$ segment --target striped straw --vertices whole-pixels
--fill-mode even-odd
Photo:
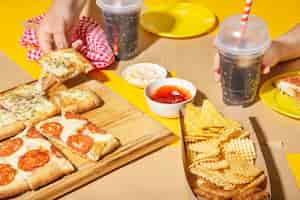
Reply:
[[[242,26],[246,24],[247,24],[251,10],[251,8],[253,1],[251,0],[246,0],[245,3],[245,4],[242,17],[241,20],[241,24]]]

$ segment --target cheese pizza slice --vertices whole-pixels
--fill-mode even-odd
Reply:
[[[59,113],[60,113],[60,109],[53,103],[44,97],[42,96],[37,96],[32,99],[21,103],[17,103],[13,106],[12,106],[10,110],[16,115],[18,120],[23,121],[28,124],[33,124],[53,116]]]
[[[101,105],[101,100],[99,96],[94,92],[88,89],[83,89],[76,88],[72,89],[61,91],[54,95],[52,99],[51,100],[57,105],[65,112],[72,112],[79,113],[86,112],[95,108]]]
[[[84,73],[87,73],[93,69],[93,67],[88,60],[75,50],[71,48],[69,49],[64,49],[53,51],[43,56],[39,61],[39,62],[43,69],[40,79],[43,87],[48,88],[47,84],[52,83],[52,82],[48,80],[55,79],[60,82],[63,82]]]
[[[16,169],[20,170],[20,175],[25,179],[31,189],[36,189],[68,174],[74,171],[74,168],[70,162],[64,158],[62,154],[45,138],[33,127],[25,129],[22,133],[15,137],[0,143],[0,158],[4,159],[9,163]]]
[[[24,124],[22,121],[18,121],[17,118],[17,116],[13,113],[5,109],[0,107],[0,140],[2,140],[15,135],[25,128]]]
[[[55,117],[41,122],[36,126],[39,131],[44,135],[54,142],[65,148],[67,148],[74,153],[79,155],[84,158],[88,159],[92,161],[98,161],[102,157],[107,154],[119,147],[120,143],[118,139],[110,134],[107,133],[103,130],[98,128],[92,123],[86,119],[76,114],[70,113],[66,113],[62,115],[64,116]]]
[[[35,82],[33,82],[33,83],[21,85],[15,88],[9,90],[0,94],[0,105],[9,110],[17,104],[21,104],[34,98],[37,96],[41,96],[43,95],[43,91],[39,88],[39,85]]]
[[[1,158],[0,159],[0,199],[5,199],[18,195],[27,191],[30,189],[27,183],[23,177],[21,176],[20,171],[5,160]]]

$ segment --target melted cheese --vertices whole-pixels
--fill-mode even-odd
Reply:
[[[51,122],[56,122],[60,123],[64,127],[62,132],[60,136],[60,138],[65,144],[69,136],[77,133],[78,129],[82,128],[87,122],[86,120],[74,119],[67,119],[63,117],[55,117],[53,118],[52,118],[42,122],[39,124],[37,126],[38,130],[44,123]]]
[[[70,73],[69,65],[70,66],[78,64],[77,61],[76,56],[74,53],[70,53],[66,52],[62,54],[63,53],[58,52],[54,52],[52,53],[51,53],[50,57],[47,57],[40,60],[41,65],[42,65],[45,72],[52,74],[58,77],[63,77]]]
[[[288,95],[293,97],[296,96],[296,91],[298,90],[300,91],[299,87],[298,87],[293,84],[289,83],[285,81],[279,81],[277,84],[277,88],[281,90],[280,91],[287,94]]]
[[[88,97],[88,93],[85,91],[78,89],[70,89],[72,90],[62,91],[60,94],[60,96],[65,97],[71,98],[73,99],[84,100]]]
[[[16,116],[11,112],[1,109],[0,110],[0,127],[4,127],[4,126],[12,124],[17,121]]]
[[[94,133],[90,131],[87,129],[86,128],[83,132],[83,134],[88,136],[92,138],[93,138],[94,142],[107,142],[113,139],[113,136],[110,134],[104,133],[106,134],[100,133]]]
[[[23,102],[23,104],[18,104],[11,108],[12,110],[12,112],[16,113],[18,119],[21,120],[25,120],[33,118],[38,113],[47,113],[51,112],[54,108],[54,107],[53,103],[52,103],[45,98],[43,97],[37,97],[29,101]]]
[[[47,140],[39,138],[27,138],[25,139],[21,137],[23,141],[23,144],[21,148],[16,152],[12,155],[4,158],[15,168],[20,170],[22,176],[25,178],[29,177],[33,172],[26,172],[18,168],[18,162],[21,156],[28,152],[28,151],[36,149],[44,149],[49,151],[50,153],[50,149],[51,145]],[[20,134],[22,135],[26,135],[28,129],[26,129]],[[51,161],[51,156],[50,159]]]
[[[73,135],[77,133],[78,129],[82,128],[87,122],[86,120],[74,119],[62,119],[61,122],[62,123],[64,127],[63,131],[61,135],[61,140],[66,143],[67,140],[70,135]]]

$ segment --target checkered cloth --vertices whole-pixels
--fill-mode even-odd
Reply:
[[[104,68],[112,64],[115,60],[114,55],[106,39],[104,32],[97,22],[91,18],[83,16],[80,19],[77,25],[73,27],[71,36],[71,40],[72,44],[76,43],[76,49],[89,60],[97,68]],[[43,54],[42,50],[39,48],[39,44],[37,38],[36,31],[36,27],[40,24],[44,17],[44,15],[42,15],[29,19],[26,23],[27,25],[20,40],[20,44],[27,49],[27,59],[33,61],[38,60]]]

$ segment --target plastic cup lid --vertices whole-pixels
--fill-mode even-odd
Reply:
[[[106,11],[117,12],[126,12],[133,11],[137,10],[141,8],[143,4],[143,0],[96,0],[96,4],[101,8]]]
[[[216,47],[221,51],[235,55],[245,55],[262,54],[270,45],[270,40],[268,31],[267,26],[264,21],[260,18],[254,15],[250,15],[249,20],[246,26],[246,28],[243,34],[240,33],[241,27],[240,20],[242,15],[235,15],[225,19],[220,26],[215,42]]]

